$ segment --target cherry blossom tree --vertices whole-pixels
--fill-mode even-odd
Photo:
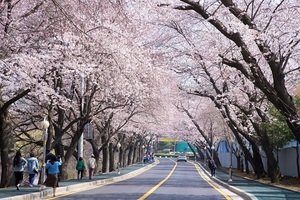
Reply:
[[[281,1],[277,2],[273,1],[266,1],[258,5],[254,1],[236,2],[224,0],[219,3],[209,4],[191,0],[182,0],[183,5],[174,5],[173,8],[181,10],[193,10],[220,33],[223,39],[227,39],[227,46],[229,49],[218,54],[221,63],[237,70],[265,94],[270,102],[286,117],[288,124],[298,141],[300,140],[297,110],[293,102],[290,87],[290,80],[294,80],[299,73],[299,67],[295,65],[299,42],[298,29],[295,25],[298,22],[291,20],[287,24],[285,19],[292,13],[296,15],[299,13],[296,1]]]
[[[205,147],[209,149],[210,155],[211,158],[214,153],[214,159],[217,165],[221,165],[219,160],[217,150],[218,152],[218,145],[220,141],[225,139],[228,133],[224,132],[225,126],[227,126],[225,122],[219,112],[211,102],[207,102],[207,99],[201,99],[197,101],[195,98],[189,98],[190,100],[189,102],[183,101],[178,109],[185,113],[188,117],[191,122],[194,128],[184,127],[183,128],[190,131],[184,140],[198,147],[198,149],[202,149]]]
[[[36,82],[35,76],[31,76],[34,69],[29,66],[23,68],[13,61],[16,59],[16,55],[22,52],[31,51],[36,48],[37,40],[46,37],[47,34],[51,34],[51,28],[47,27],[47,23],[41,23],[43,17],[38,18],[39,10],[45,2],[43,1],[37,1],[33,3],[24,10],[26,2],[11,1],[0,1],[1,13],[1,42],[0,47],[1,51],[0,56],[1,63],[0,74],[1,84],[0,88],[1,100],[1,126],[0,130],[1,140],[4,143],[1,146],[2,171],[1,178],[1,187],[5,187],[9,184],[12,169],[9,167],[10,163],[6,160],[11,160],[13,151],[14,153],[13,142],[11,142],[9,138],[13,139],[11,131],[13,127],[10,121],[10,109],[12,105],[32,91]],[[22,60],[22,53],[20,57]]]
[[[169,37],[163,39],[168,41],[168,45],[175,49],[177,53],[173,58],[172,64],[176,62],[178,66],[182,66],[180,71],[188,74],[192,71],[200,87],[207,87],[206,91],[210,91],[213,87],[222,86],[226,89],[228,85],[218,83],[205,85],[205,78],[200,78],[202,71],[196,72],[193,65],[189,62],[189,57],[194,57],[195,53],[201,55],[201,64],[207,64],[207,71],[213,78],[218,78],[219,74],[223,74],[223,77],[231,77],[231,81],[235,84],[241,84],[243,79],[241,77],[248,79],[247,83],[251,87],[255,87],[260,89],[268,99],[286,118],[289,125],[295,136],[299,134],[299,127],[297,123],[297,113],[291,97],[296,84],[296,76],[299,75],[299,69],[297,65],[298,39],[297,28],[292,20],[282,26],[278,27],[278,23],[283,24],[284,19],[287,15],[288,10],[298,13],[294,1],[288,2],[283,1],[279,2],[267,1],[257,5],[254,1],[235,2],[231,1],[209,2],[183,0],[181,1],[165,1],[165,3],[157,5],[163,10],[161,11],[166,17],[162,20],[167,27],[171,27],[177,34],[177,36],[171,35],[169,31],[165,31]],[[223,100],[223,95],[218,97],[215,93],[211,99],[218,100]],[[186,85],[191,85],[191,79],[187,78]],[[219,103],[225,106],[229,99]],[[251,139],[254,142],[245,131],[244,137]],[[228,66],[233,69],[226,69],[222,65]],[[247,101],[248,97],[239,95]],[[175,11],[168,9],[168,7],[175,8]],[[257,158],[261,157],[257,151]],[[177,12],[176,9],[180,10],[185,12]],[[236,95],[229,90],[231,95]],[[200,93],[205,95],[205,90]],[[216,69],[222,68],[221,72]],[[265,112],[264,108],[260,112]],[[240,140],[240,145],[244,141]],[[243,148],[246,152],[248,148]],[[246,155],[252,156],[248,152]],[[231,125],[235,124],[232,120]],[[232,128],[236,129],[237,125]],[[165,8],[168,12],[164,12]],[[188,12],[190,10],[196,12]]]
[[[72,1],[56,2],[34,1],[31,8],[21,2],[7,1],[0,4],[4,8],[2,14],[7,14],[4,18],[6,22],[3,28],[5,43],[0,46],[4,50],[1,57],[3,69],[1,80],[6,81],[1,89],[5,92],[3,96],[7,99],[19,88],[25,91],[19,98],[30,92],[28,98],[12,108],[16,114],[28,111],[26,105],[42,109],[38,112],[37,108],[27,113],[29,121],[31,119],[34,126],[46,114],[50,122],[49,135],[47,142],[47,149],[55,148],[61,154],[66,165],[68,161],[74,153],[77,142],[83,131],[84,125],[92,120],[103,119],[104,110],[127,106],[129,108],[134,104],[142,105],[143,99],[151,99],[151,85],[149,81],[155,82],[150,60],[143,57],[148,53],[134,43],[136,37],[134,26],[131,26],[121,1],[106,3],[96,1],[92,2],[86,2],[80,1],[77,5]],[[4,108],[8,107],[6,102]],[[15,121],[16,126],[19,121]],[[100,8],[103,12],[99,13]]]

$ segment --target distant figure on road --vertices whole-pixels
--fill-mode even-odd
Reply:
[[[85,170],[85,165],[84,161],[82,157],[80,157],[78,163],[77,161],[76,169],[78,172],[77,180],[78,178],[78,180],[83,178],[83,174]]]
[[[92,179],[94,175],[94,171],[96,166],[96,160],[94,155],[93,153],[89,159],[88,158],[88,163],[87,163],[89,171],[89,179]]]
[[[24,158],[22,156],[20,151],[17,151],[15,156],[13,160],[14,173],[15,177],[15,185],[18,191],[21,183],[22,183],[23,179],[23,174],[25,167],[26,169],[27,164],[27,160]]]
[[[29,179],[30,187],[33,187],[33,183],[35,178],[35,175],[38,174],[39,168],[38,160],[37,159],[32,152],[31,154],[30,152],[30,156],[31,157],[27,158],[28,165],[28,169]]]
[[[215,176],[215,172],[216,168],[217,168],[215,163],[213,159],[210,159],[208,163],[208,165],[211,171],[211,176]]]
[[[44,183],[42,183],[39,189],[40,192],[45,186],[54,188],[53,189],[53,197],[55,197],[56,190],[58,179],[59,170],[59,166],[62,164],[61,159],[57,160],[57,158],[52,156],[50,160],[46,163],[46,169],[48,170],[48,174],[46,179]]]

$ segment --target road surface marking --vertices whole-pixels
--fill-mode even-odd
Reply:
[[[216,190],[226,198],[226,200],[231,200],[233,199],[221,190],[215,185],[214,185],[212,181],[207,178],[207,177],[200,168],[199,166],[194,163],[193,163],[199,174],[202,178],[204,180],[212,187]]]
[[[175,165],[167,177],[151,189],[141,197],[137,200],[143,200],[147,198],[149,196],[157,189],[165,182],[169,179],[175,170],[177,166],[177,164],[175,161]]]
[[[155,165],[151,166],[144,170],[140,172],[125,178],[122,178],[122,176],[119,177],[122,179],[118,180],[112,180],[108,182],[104,183],[101,183],[97,185],[85,186],[82,188],[77,189],[71,192],[68,192],[63,194],[57,195],[54,197],[44,197],[44,199],[51,200],[59,198],[66,196],[68,196],[72,194],[76,194],[77,193],[94,189],[99,188],[112,184],[124,181],[130,179],[139,175],[147,171],[152,168],[158,164],[159,164],[159,160],[158,163]]]

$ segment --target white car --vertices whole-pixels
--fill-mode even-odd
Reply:
[[[185,155],[179,155],[177,158],[177,162],[182,161],[188,162],[187,161],[187,156]]]

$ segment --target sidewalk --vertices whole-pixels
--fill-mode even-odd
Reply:
[[[260,183],[255,181],[246,179],[238,176],[233,175],[232,177],[232,181],[229,181],[229,175],[228,171],[225,171],[221,169],[217,169],[216,172],[216,177],[211,178],[213,179],[219,184],[235,193],[239,194],[239,195],[245,199],[264,200],[299,200],[300,198],[300,193],[284,189],[269,185]],[[203,170],[204,168],[206,172],[209,176],[210,175],[210,171],[207,165],[204,165],[204,163],[198,163]]]
[[[110,183],[111,182],[123,180],[129,178],[130,176],[134,176],[142,172],[156,164],[154,163],[144,165],[141,163],[135,164],[121,169],[120,174],[115,171],[105,174],[101,174],[94,176],[92,180],[89,180],[87,176],[80,180],[75,179],[59,182],[59,186],[56,191],[57,196],[64,193],[76,190],[81,188]],[[47,198],[52,198],[52,188],[48,187],[44,188],[40,193],[39,190],[39,185],[32,187],[26,186],[20,187],[19,191],[16,190],[16,187],[0,188],[0,199],[7,200],[33,200]]]

